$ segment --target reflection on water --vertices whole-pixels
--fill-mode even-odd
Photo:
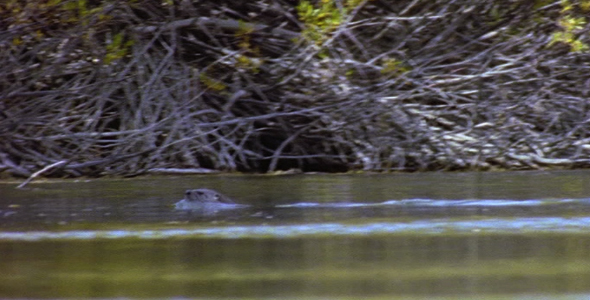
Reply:
[[[319,236],[359,236],[390,234],[416,234],[425,235],[429,234],[468,233],[492,233],[501,234],[528,233],[532,232],[536,234],[547,233],[590,233],[590,217],[563,218],[559,217],[540,217],[539,218],[485,219],[451,221],[445,220],[427,220],[402,223],[375,223],[359,224],[319,223],[283,225],[260,225],[256,226],[248,225],[198,228],[134,230],[71,230],[58,232],[44,231],[9,232],[0,232],[0,240],[17,241],[62,240],[120,239],[125,238],[156,239],[183,238],[199,238],[203,239],[220,238],[228,238],[232,239],[241,238],[255,239],[278,238],[303,238]]]
[[[245,177],[237,176],[215,177],[144,178],[134,180],[48,183],[33,184],[31,190],[15,190],[9,185],[0,185],[0,297],[71,298],[83,297],[102,298],[179,298],[367,299],[589,299],[590,293],[590,172],[570,172],[500,173],[459,173],[338,176]],[[215,188],[252,207],[204,216],[198,212],[175,211],[171,205],[181,199],[185,189],[199,187]]]
[[[173,239],[121,239],[79,240],[0,243],[0,250],[4,255],[0,267],[3,271],[0,284],[4,295],[27,297],[166,297],[182,295],[197,297],[301,297],[322,296],[375,297],[379,295],[483,295],[489,293],[532,293],[587,292],[590,279],[590,239],[584,236],[534,235],[444,235],[435,236],[430,235],[356,236],[329,236],[309,238],[276,238],[254,239],[241,238]]]

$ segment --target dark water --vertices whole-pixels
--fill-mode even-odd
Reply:
[[[590,171],[561,171],[557,172],[448,173],[373,175],[227,176],[155,177],[150,178],[32,183],[24,190],[15,190],[15,184],[0,184],[0,298],[122,298],[320,299],[590,299]],[[214,188],[251,207],[209,215],[173,210],[171,205],[181,199],[185,188]]]

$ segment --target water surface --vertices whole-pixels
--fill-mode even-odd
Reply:
[[[31,298],[119,298],[185,298],[359,299],[543,299],[589,299],[590,292],[590,171],[561,171],[554,172],[452,173],[353,175],[252,176],[215,176],[151,177],[117,180],[59,181],[31,183],[26,190],[14,190],[15,184],[0,184],[0,297]],[[185,189],[214,188],[251,207],[208,215],[172,210],[172,204],[181,199]]]

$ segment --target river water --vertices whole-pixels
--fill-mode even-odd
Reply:
[[[0,298],[87,298],[318,299],[590,299],[590,171],[553,171],[540,172],[436,173],[357,175],[219,176],[179,176],[35,182],[18,191],[15,184],[0,183]],[[173,210],[173,204],[183,197],[184,189],[213,188],[250,207],[204,215],[197,212]]]

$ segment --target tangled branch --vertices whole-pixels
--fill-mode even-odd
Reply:
[[[589,103],[590,89],[590,54],[572,51],[566,42],[550,43],[552,34],[559,29],[556,18],[561,9],[558,2],[537,8],[533,2],[401,1],[386,5],[384,1],[339,1],[331,8],[339,22],[301,16],[303,10],[281,0],[257,1],[200,1],[198,6],[184,0],[171,6],[161,1],[121,2],[102,6],[70,8],[65,2],[20,8],[25,13],[17,14],[6,4],[1,10],[0,61],[0,171],[19,176],[57,176],[136,175],[151,171],[182,170],[270,171],[297,168],[307,171],[344,171],[354,169],[377,171],[403,170],[534,169],[548,166],[587,167],[590,161]],[[589,43],[587,24],[583,26],[576,41]],[[314,21],[321,34],[305,34]]]

